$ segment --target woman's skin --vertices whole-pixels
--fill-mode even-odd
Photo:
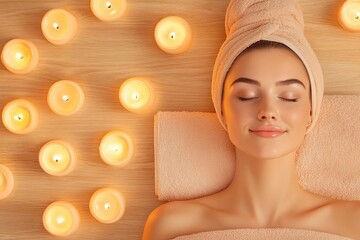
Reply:
[[[311,122],[311,108],[309,79],[305,67],[299,58],[291,51],[285,48],[263,48],[249,50],[240,55],[234,62],[228,74],[225,82],[223,100],[223,115],[230,140],[236,146],[236,166],[234,178],[227,188],[215,194],[192,200],[171,202],[161,205],[150,214],[144,230],[143,240],[163,240],[201,232],[230,229],[251,228],[290,228],[325,232],[353,238],[360,239],[360,203],[356,201],[345,201],[328,198],[305,191],[298,184],[296,172],[295,157],[296,151],[303,142],[307,128]],[[272,128],[282,132],[275,133],[266,131],[262,128]]]

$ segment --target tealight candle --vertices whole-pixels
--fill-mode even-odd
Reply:
[[[7,197],[12,192],[14,185],[14,180],[12,172],[11,173],[10,169],[3,165],[0,165],[0,199],[3,199]]]
[[[75,17],[70,13],[62,9],[52,9],[47,12],[42,19],[41,26],[44,37],[50,42],[56,45],[62,45],[67,43],[72,40],[75,36],[77,29],[77,22]]]
[[[99,221],[105,223],[113,223],[119,220],[124,215],[125,209],[125,199],[122,193],[113,188],[101,188],[96,191],[92,196],[90,200],[89,206],[92,216]]]
[[[356,31],[360,31],[360,0],[347,0],[342,3],[342,4],[339,10],[338,15],[338,20],[341,26],[346,30],[355,32]]]
[[[103,21],[111,21],[115,20],[123,15],[126,9],[126,0],[91,0],[90,2],[90,6],[93,13],[97,18]]]
[[[156,42],[160,49],[167,53],[172,54],[177,54],[185,52],[190,47],[192,36],[191,28],[187,21],[182,18],[175,16],[171,16],[164,18],[157,23],[155,30],[155,34],[154,32]]]
[[[46,230],[50,233],[56,236],[68,236],[76,231],[80,223],[80,215],[77,209],[71,204],[67,202],[63,201],[57,201],[50,204],[45,210],[43,214],[43,225]]]
[[[54,140],[47,143],[42,147],[39,153],[39,161],[40,165],[45,172],[51,175],[56,176],[62,176],[66,175],[70,173],[74,170],[76,163],[76,157],[72,148],[71,145],[66,142],[58,140]]]
[[[48,94],[47,100],[48,104],[52,111],[59,115],[67,116],[72,115],[79,111],[83,105],[85,96],[80,86],[74,82],[67,80],[62,80],[53,84],[50,88]]]
[[[16,99],[6,104],[3,110],[2,115],[2,120],[5,127],[11,132],[18,134],[27,134],[33,131],[38,125],[38,121],[39,119],[37,110],[35,106],[30,102],[24,99]]]
[[[134,146],[132,141],[129,135],[121,131],[111,131],[104,136],[101,141],[99,149],[102,160],[106,163],[110,165],[121,167],[125,166],[130,161],[133,156],[134,152]]]
[[[39,59],[39,54],[37,49],[35,45],[31,42],[26,40],[20,39],[13,39],[6,43],[2,51],[1,56],[1,60],[4,66],[11,72],[18,74],[25,74],[30,72],[37,66]]]
[[[152,89],[148,82],[143,79],[139,78],[131,78],[124,81],[121,86],[119,90],[119,99],[123,107],[125,107],[128,111],[135,112],[145,112],[149,110],[151,105],[153,104],[154,96]]]

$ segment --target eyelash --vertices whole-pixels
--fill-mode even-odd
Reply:
[[[244,101],[248,101],[252,100],[257,99],[257,97],[251,98],[247,98],[239,97],[239,100]]]
[[[280,98],[286,101],[293,102],[298,102],[298,99],[292,99]]]
[[[239,100],[243,101],[247,101],[255,99],[257,99],[257,97],[251,98],[245,98],[239,97]],[[293,99],[279,98],[285,101],[292,102],[296,102],[299,100],[297,99]]]

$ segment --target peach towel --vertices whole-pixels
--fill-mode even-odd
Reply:
[[[214,193],[226,187],[230,182],[234,174],[235,154],[234,148],[230,142],[226,133],[219,122],[215,113],[185,112],[159,112],[155,118],[155,191],[160,200],[181,200],[195,198]],[[300,185],[307,190],[321,195],[339,199],[352,200],[360,200],[360,126],[360,95],[325,95],[318,122],[312,131],[306,135],[304,143],[298,152],[297,167]]]
[[[266,240],[270,239],[283,240],[349,240],[350,238],[340,236],[327,233],[308,230],[292,229],[283,228],[283,229],[274,228],[274,229],[266,228],[268,229],[237,229],[206,232],[174,238],[174,240],[238,240],[247,240]]]

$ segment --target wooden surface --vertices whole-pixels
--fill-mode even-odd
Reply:
[[[101,22],[91,12],[88,0],[66,0],[60,1],[46,0],[0,1],[0,47],[12,38],[22,38],[34,41],[40,53],[39,66],[28,75],[16,75],[9,72],[0,64],[0,108],[13,99],[26,98],[34,102],[40,113],[40,124],[36,131],[26,136],[12,134],[0,123],[0,162],[11,169],[15,178],[15,189],[8,198],[0,201],[0,239],[55,239],[42,227],[42,214],[47,205],[56,200],[70,201],[80,210],[81,224],[77,232],[67,239],[140,239],[147,216],[160,203],[154,194],[153,115],[160,110],[213,111],[210,93],[212,67],[218,50],[225,37],[223,23],[228,0],[128,0],[128,10],[121,19],[110,23]],[[306,23],[306,34],[321,62],[325,76],[325,94],[360,94],[360,33],[350,33],[343,30],[336,21],[339,0],[302,0],[302,4]],[[182,16],[191,24],[194,37],[192,47],[187,53],[174,56],[163,53],[156,45],[153,36],[155,25],[160,19],[170,15]],[[67,140],[76,150],[80,163],[71,175],[63,177],[54,177],[45,173],[38,164],[38,152],[43,144],[54,139]],[[135,75],[150,79],[156,91],[156,103],[151,113],[146,115],[129,113],[120,105],[117,95],[119,87],[124,80]],[[96,221],[90,214],[88,204],[91,195],[97,188],[113,186],[124,192],[127,202],[126,214],[119,222],[106,225]],[[80,84],[86,95],[84,107],[75,116],[61,117],[54,114],[49,108],[46,101],[48,88],[55,82],[64,79],[73,80]],[[118,129],[128,132],[135,142],[135,155],[130,164],[122,169],[108,166],[101,161],[98,150],[102,136],[109,131]],[[40,26],[43,15],[51,8],[62,8],[74,14],[78,21],[78,31],[75,39],[67,45],[61,46],[52,45],[43,37]]]

